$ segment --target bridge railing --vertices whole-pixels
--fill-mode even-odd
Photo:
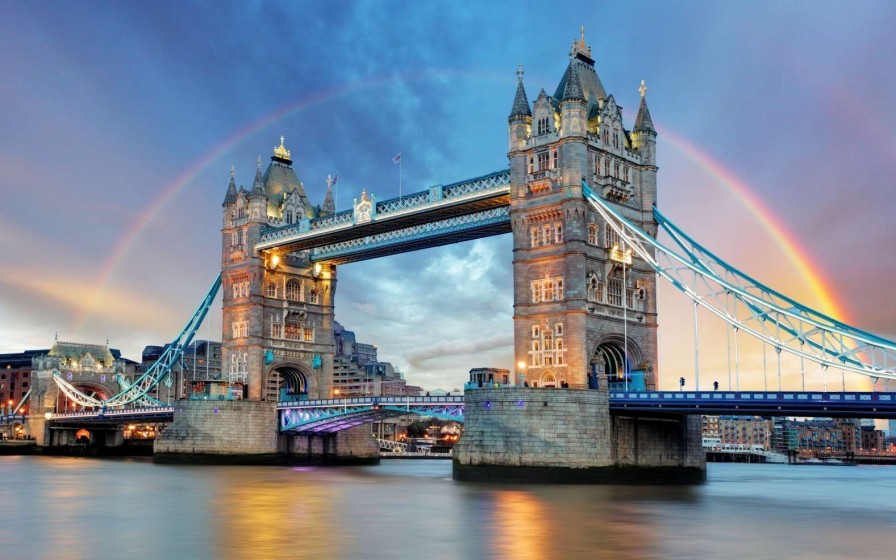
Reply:
[[[444,205],[452,205],[466,200],[505,192],[510,186],[510,170],[503,170],[478,177],[446,185],[436,185],[426,190],[410,194],[402,197],[376,202],[373,214],[373,222]],[[346,210],[333,215],[299,222],[282,226],[263,228],[259,242],[260,249],[275,241],[346,229],[355,226],[354,210]]]
[[[449,396],[405,396],[383,397],[358,397],[309,400],[283,401],[278,403],[278,409],[295,408],[305,408],[366,405],[395,405],[444,404],[462,404],[464,399],[462,395]]]
[[[840,392],[741,392],[719,391],[710,392],[702,391],[665,392],[661,391],[651,392],[611,392],[609,394],[610,399],[620,399],[642,401],[680,401],[687,400],[738,401],[780,401],[784,403],[813,402],[848,403],[877,402],[896,403],[896,393]]]

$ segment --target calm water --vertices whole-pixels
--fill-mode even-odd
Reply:
[[[686,488],[582,486],[499,486],[452,482],[449,461],[384,461],[381,466],[346,468],[211,467],[155,465],[146,460],[106,460],[0,456],[0,559],[121,559],[290,558],[329,559],[424,558],[430,559],[693,558],[858,558],[862,560],[896,558],[896,467],[858,467],[710,464],[708,484]]]

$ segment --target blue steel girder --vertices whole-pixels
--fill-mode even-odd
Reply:
[[[771,346],[778,352],[783,351],[820,365],[825,376],[827,368],[831,367],[876,378],[896,379],[896,343],[848,326],[807,308],[754,281],[702,248],[657,212],[657,220],[669,232],[684,255],[679,254],[633,224],[594,193],[583,180],[583,193],[592,206],[619,236],[626,249],[632,251],[696,304],[709,311],[733,327],[736,335],[739,330]]]
[[[315,434],[336,432],[359,425],[371,423],[386,418],[410,414],[458,421],[463,422],[463,396],[455,397],[371,397],[348,399],[331,399],[316,401],[303,401],[299,404],[281,403],[279,423],[281,432],[291,432],[297,434]]]
[[[509,206],[500,206],[491,209],[441,220],[427,222],[414,226],[323,246],[312,250],[311,260],[315,262],[325,261],[335,264],[342,264],[454,243],[511,232],[511,223],[509,215]]]
[[[510,170],[504,170],[444,186],[438,185],[423,191],[398,198],[375,203],[375,209],[368,220],[363,221],[355,215],[354,210],[340,212],[334,215],[312,220],[303,220],[294,224],[262,229],[260,241],[254,246],[258,251],[276,250],[286,253],[311,249],[363,238],[420,225],[429,222],[439,221],[509,205],[510,181]]]

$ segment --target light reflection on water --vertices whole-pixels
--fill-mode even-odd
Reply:
[[[500,485],[457,483],[450,479],[450,462],[390,460],[377,467],[311,468],[160,466],[145,460],[101,460],[29,457],[0,457],[0,558],[135,559],[291,558],[338,559],[414,558],[448,559],[505,558],[532,560],[564,558],[626,559],[757,558],[892,558],[896,540],[896,467],[852,467],[710,464],[708,484],[691,487]]]

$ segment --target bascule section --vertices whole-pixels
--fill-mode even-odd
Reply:
[[[321,205],[312,205],[294,168],[290,153],[282,137],[265,171],[260,156],[251,189],[236,188],[233,168],[223,206],[222,252],[223,321],[222,346],[223,371],[237,396],[251,400],[271,401],[316,398],[329,394],[332,375],[334,348],[333,331],[336,266],[311,262],[311,251],[285,247],[262,251],[257,246],[266,232],[333,216],[334,202],[329,179],[325,199]]]
[[[582,180],[594,185],[600,197],[643,230],[655,233],[658,229],[651,212],[657,198],[655,141],[656,135],[646,103],[646,89],[642,82],[640,106],[632,130],[625,129],[621,107],[601,83],[583,33],[572,45],[569,62],[552,96],[541,90],[531,107],[524,87],[522,67],[518,70],[518,85],[509,120],[511,192],[510,210],[514,242],[514,315],[515,360],[520,366],[520,382],[533,387],[596,388],[607,382],[613,388],[656,389],[657,383],[656,273],[634,253],[583,197]]]

